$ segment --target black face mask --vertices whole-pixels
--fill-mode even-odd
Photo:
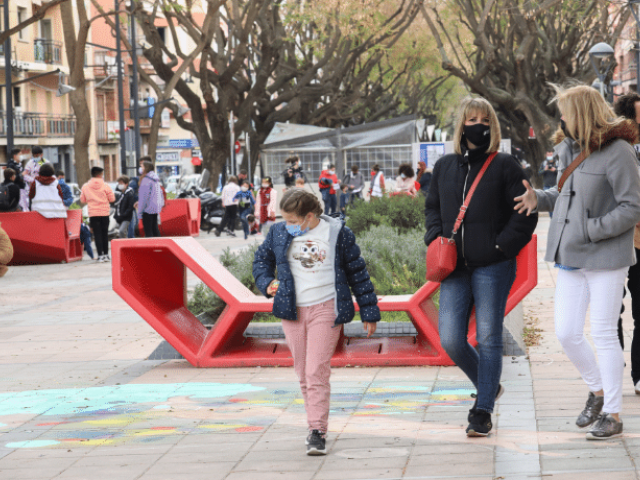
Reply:
[[[464,135],[466,139],[476,147],[488,147],[491,142],[491,130],[489,126],[480,123],[472,125],[464,126]]]
[[[560,121],[560,125],[563,132],[567,138],[569,138],[573,139],[572,135],[570,133],[567,128],[567,126],[564,120],[562,118]]]

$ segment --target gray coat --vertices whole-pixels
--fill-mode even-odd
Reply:
[[[596,269],[615,269],[633,265],[636,261],[633,240],[635,226],[640,220],[640,176],[634,148],[629,142],[636,142],[637,126],[625,122],[609,131],[604,137],[601,151],[592,149],[593,153],[575,170],[565,183],[560,194],[556,186],[546,191],[536,190],[539,211],[554,211],[548,237],[547,251],[545,260],[569,267]],[[569,164],[578,156],[580,149],[575,141],[565,138],[555,148],[558,164],[558,181]]]

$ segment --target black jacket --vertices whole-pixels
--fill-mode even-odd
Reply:
[[[114,217],[117,223],[121,223],[125,221],[131,221],[134,209],[135,197],[133,189],[131,187],[127,187],[119,202],[116,205],[116,211]]]
[[[462,227],[455,237],[458,251],[458,268],[484,266],[515,258],[523,247],[530,241],[537,224],[537,213],[528,216],[514,212],[514,198],[523,194],[525,190],[523,183],[525,176],[523,171],[516,159],[510,155],[499,153],[489,167],[481,180],[468,208]],[[479,149],[468,151],[464,148],[464,155],[450,154],[443,157],[435,164],[429,192],[426,202],[426,221],[427,231],[424,242],[428,245],[439,236],[450,237],[463,200],[463,189],[467,193],[488,156],[485,152]]]
[[[5,211],[11,212],[15,211],[19,205],[20,197],[20,188],[16,183],[9,180],[5,180],[2,184],[7,186],[9,193],[10,208]]]
[[[18,187],[20,189],[25,189],[26,187],[22,174],[23,169],[21,165],[15,162],[12,159],[7,161],[7,168],[13,169],[16,173],[16,177],[14,182]]]
[[[298,178],[303,178],[307,184],[306,174],[305,175],[301,166],[296,168],[289,166],[283,173],[284,181],[286,187],[295,187],[295,183]],[[291,175],[288,174],[291,173]]]

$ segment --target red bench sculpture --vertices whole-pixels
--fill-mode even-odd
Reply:
[[[159,231],[162,236],[190,236],[194,237],[199,236],[201,219],[200,198],[189,198],[187,199],[172,199],[168,200],[161,212],[160,217]],[[144,238],[144,233],[142,221],[140,218],[139,225],[140,236]]]
[[[153,239],[118,240],[112,242],[112,261],[113,289],[164,338],[195,367],[292,366],[293,360],[285,341],[280,339],[247,338],[243,334],[256,312],[271,312],[272,301],[254,294],[243,285],[193,238],[157,238]],[[417,330],[418,336],[377,338],[370,339],[342,337],[332,360],[332,366],[356,365],[373,366],[453,365],[441,346],[437,327],[438,312],[433,300],[440,284],[428,282],[413,295],[379,297],[379,306],[382,311],[406,311]],[[187,267],[228,305],[210,331],[187,309],[186,273]],[[518,257],[518,271],[507,305],[507,314],[537,285],[537,242],[535,236]],[[475,344],[475,319],[472,318],[469,336],[471,342]]]
[[[80,227],[82,220],[82,210],[68,210],[66,219],[62,218],[49,219],[44,217],[37,212],[22,212],[0,213],[0,222],[10,238],[14,249],[14,255],[10,265],[27,265],[68,262],[78,261],[82,259],[83,247],[80,241]]]

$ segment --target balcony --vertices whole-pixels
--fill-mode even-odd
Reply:
[[[62,64],[62,42],[46,39],[34,39],[34,61],[42,63],[60,65]]]
[[[76,131],[76,120],[75,115],[54,115],[26,112],[14,112],[13,127],[15,137],[73,137]],[[5,111],[0,111],[0,137],[6,136],[7,130],[7,121]]]

